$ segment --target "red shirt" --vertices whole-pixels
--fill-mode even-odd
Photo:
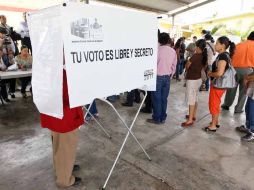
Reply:
[[[66,72],[64,70],[63,75],[63,118],[61,119],[56,118],[48,115],[42,114],[40,114],[41,121],[41,125],[43,128],[47,128],[55,132],[64,133],[69,132],[74,130],[80,126],[84,123],[84,119],[82,107],[70,108],[69,103],[68,89],[67,82]]]

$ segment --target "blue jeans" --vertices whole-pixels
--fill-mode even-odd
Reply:
[[[180,66],[179,73],[181,76],[184,70],[185,64],[184,65],[185,60],[184,59],[180,59]]]
[[[170,76],[166,75],[162,76],[157,76],[157,78],[156,91],[152,92],[152,98],[153,112],[152,119],[158,122],[162,122],[166,120],[167,114],[166,115],[167,105],[167,99],[169,94],[170,86]]]
[[[249,130],[250,129],[251,132],[254,133],[254,100],[249,97],[248,98],[245,109],[246,115],[246,126]]]
[[[209,77],[208,77],[205,83],[206,89],[208,91],[210,87],[210,81]]]
[[[94,117],[97,113],[98,113],[95,101],[94,100],[89,111]],[[92,117],[91,116],[88,112],[87,117],[88,118]],[[87,110],[88,109],[90,105],[91,104],[87,105],[86,106]]]
[[[117,99],[117,95],[113,95],[108,97],[107,96],[107,100],[113,103],[116,102]]]
[[[184,67],[184,59],[179,59],[181,60],[178,60],[176,68],[176,79],[179,79],[179,76],[183,73]]]

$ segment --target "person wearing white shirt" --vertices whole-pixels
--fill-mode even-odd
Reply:
[[[26,16],[26,12],[24,12],[23,15],[24,21],[21,22],[19,27],[17,31],[21,36],[21,40],[22,46],[24,45],[28,47],[30,53],[32,54],[32,50],[30,38],[28,26]]]

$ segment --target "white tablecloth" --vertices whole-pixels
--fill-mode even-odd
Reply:
[[[20,78],[32,76],[32,70],[23,71],[19,70],[17,71],[5,71],[7,72],[0,71],[0,78],[1,80],[6,79]]]

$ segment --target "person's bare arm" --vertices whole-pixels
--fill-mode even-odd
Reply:
[[[190,62],[192,61],[188,60],[185,66],[186,70],[188,70],[188,69],[192,63]]]
[[[211,77],[219,78],[220,77],[224,74],[227,62],[223,60],[220,60],[218,63],[218,68],[216,72],[208,72],[208,76]]]

